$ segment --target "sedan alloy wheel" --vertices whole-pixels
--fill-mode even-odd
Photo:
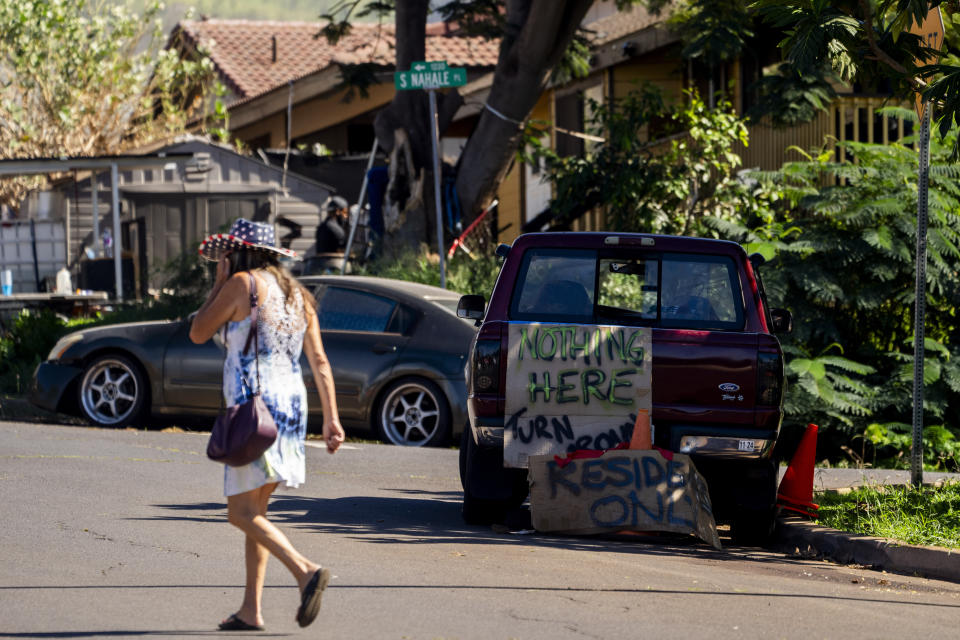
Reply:
[[[139,414],[143,406],[146,391],[144,378],[137,366],[127,358],[116,355],[107,355],[99,358],[90,363],[84,373],[80,386],[80,404],[84,414],[92,421],[102,426],[126,426]]]
[[[378,433],[385,441],[396,445],[409,446],[419,446],[440,444],[446,439],[450,424],[449,411],[442,393],[438,387],[427,380],[415,379],[408,379],[395,382],[386,391],[378,413]]]

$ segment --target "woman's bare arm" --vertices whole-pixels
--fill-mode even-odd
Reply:
[[[235,320],[240,310],[249,306],[248,298],[249,290],[248,280],[245,273],[238,273],[228,277],[229,270],[227,261],[225,257],[218,262],[217,275],[214,286],[192,321],[189,336],[194,343],[200,344],[209,340],[228,320]]]
[[[311,368],[321,401],[323,417],[323,436],[329,453],[335,453],[344,440],[346,434],[340,423],[336,402],[334,381],[331,366],[323,347],[318,321],[316,313],[307,308],[308,324],[304,341],[304,350]]]

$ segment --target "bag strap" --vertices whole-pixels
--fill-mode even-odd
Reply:
[[[251,343],[251,339],[254,343],[257,379],[257,387],[253,395],[259,395],[261,387],[261,383],[259,367],[258,317],[258,295],[257,282],[252,272],[248,272],[250,287],[250,309],[251,326],[243,351],[244,354],[248,353]]]
[[[255,392],[251,389],[252,395],[259,395],[260,391],[260,380],[258,352],[259,352],[257,324],[258,324],[258,302],[257,285],[256,280],[250,271],[248,274],[250,285],[251,328],[248,334],[242,353],[245,354],[250,350],[251,341],[254,341],[256,350],[255,354],[257,374],[257,388]],[[220,405],[221,413],[225,408],[225,401],[221,392],[220,397]],[[226,346],[226,323],[223,328],[223,339]]]
[[[250,271],[248,274],[250,285],[250,299],[249,297],[251,325],[243,350],[244,355],[248,354],[252,341],[256,338],[257,330],[258,308],[258,297],[256,280]]]

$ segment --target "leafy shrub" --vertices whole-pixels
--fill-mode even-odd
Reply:
[[[500,265],[498,258],[492,255],[479,255],[476,251],[472,257],[458,252],[446,264],[447,289],[465,294],[482,294],[488,301],[499,273]],[[398,259],[383,259],[361,267],[355,272],[361,275],[377,276],[427,284],[435,286],[440,286],[439,262],[436,256],[424,248],[420,252],[410,251],[403,253]]]
[[[804,155],[804,160],[786,163],[779,171],[751,174],[763,188],[778,195],[764,216],[745,217],[738,221],[714,219],[707,222],[724,236],[775,259],[761,270],[771,305],[790,309],[794,317],[794,334],[781,337],[788,357],[787,428],[819,420],[823,436],[822,448],[833,461],[848,455],[862,463],[902,464],[912,439],[900,426],[910,420],[912,403],[916,213],[917,207],[917,154],[909,139],[885,145],[846,142]],[[947,162],[956,132],[942,142],[932,140],[930,185],[924,375],[924,423],[938,426],[925,429],[925,463],[929,468],[960,470],[953,443],[960,437],[960,384],[958,308],[960,304],[960,168]],[[910,111],[892,110],[890,115],[916,119]]]
[[[0,338],[0,391],[11,393],[21,393],[26,390],[35,368],[47,355],[59,338],[70,330],[65,320],[48,309],[33,313],[25,310],[18,315],[9,331]]]

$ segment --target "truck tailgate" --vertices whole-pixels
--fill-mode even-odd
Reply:
[[[653,333],[653,419],[655,424],[682,422],[689,425],[748,427],[754,426],[756,400],[758,335],[751,333],[654,328]]]

